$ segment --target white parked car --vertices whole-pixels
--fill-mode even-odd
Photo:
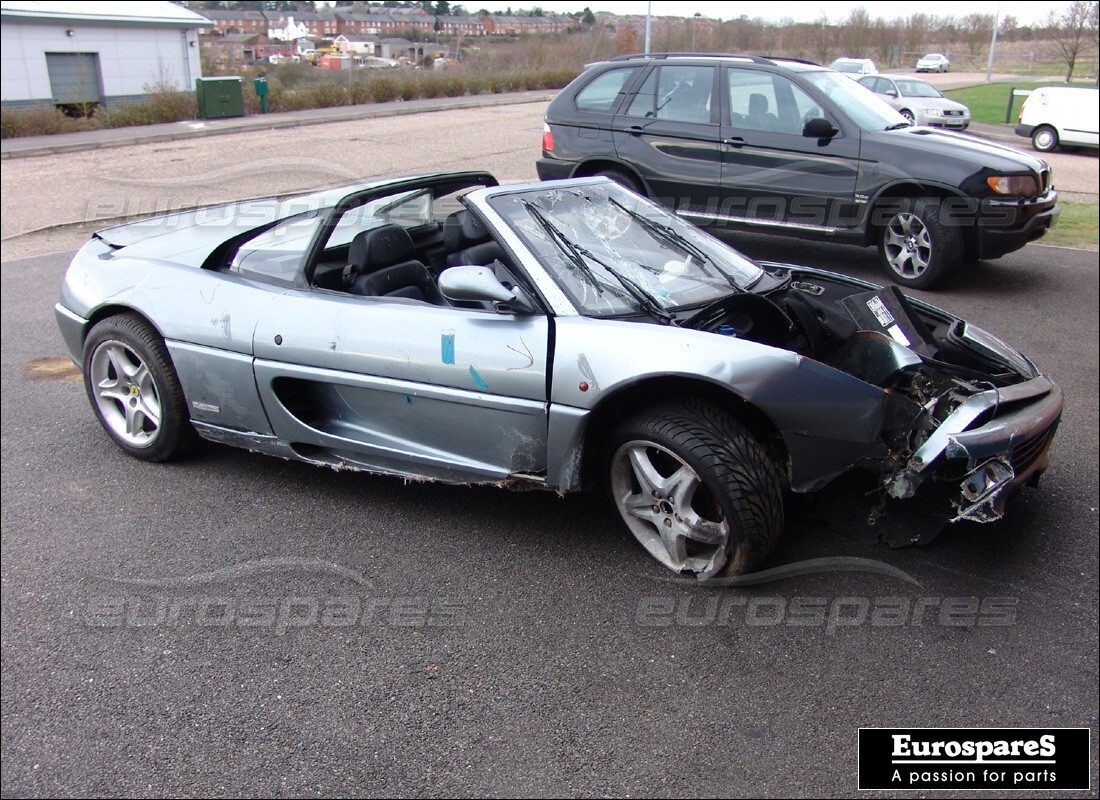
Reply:
[[[924,79],[879,75],[860,78],[859,83],[874,92],[896,110],[912,124],[964,130],[969,127],[971,117],[968,107],[945,97]]]
[[[830,65],[830,69],[840,72],[854,79],[854,80],[866,75],[874,75],[879,73],[872,59],[843,57],[837,59]]]
[[[945,55],[938,53],[929,53],[918,60],[915,68],[918,73],[923,72],[948,72],[950,68],[950,61]]]
[[[1096,88],[1060,86],[1056,87],[1044,87],[1034,90],[1021,107],[1015,131],[1017,135],[1031,138],[1034,149],[1043,152],[1050,152],[1060,145],[1100,147],[1100,136],[1098,132],[1099,104],[1100,92]]]

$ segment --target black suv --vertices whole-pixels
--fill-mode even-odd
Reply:
[[[747,226],[763,231],[879,247],[884,268],[895,282],[912,287],[930,287],[962,260],[998,258],[1042,236],[1060,213],[1047,162],[1022,151],[953,132],[913,126],[878,97],[848,77],[805,61],[754,56],[671,54],[621,56],[589,67],[548,105],[538,174],[542,180],[604,174],[701,224]]]

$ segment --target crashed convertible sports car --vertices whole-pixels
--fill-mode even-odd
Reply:
[[[629,529],[650,554],[668,568],[705,579],[753,571],[768,554],[784,526],[784,498],[789,491],[838,498],[848,481],[859,487],[841,506],[856,523],[893,545],[928,542],[948,521],[997,519],[1017,486],[1035,482],[1044,469],[1063,403],[1060,389],[1019,352],[971,324],[898,292],[830,273],[786,265],[759,266],[711,236],[603,177],[501,187],[488,173],[469,172],[373,182],[306,195],[198,209],[102,230],[75,256],[55,312],[70,353],[82,367],[89,403],[116,444],[138,458],[159,462],[179,455],[200,438],[319,465],[430,480],[573,491],[604,485]]]

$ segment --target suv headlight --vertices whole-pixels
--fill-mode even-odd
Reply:
[[[1034,176],[1027,175],[1019,176],[996,176],[987,178],[987,185],[997,194],[1009,196],[1033,196],[1038,194],[1038,184]]]

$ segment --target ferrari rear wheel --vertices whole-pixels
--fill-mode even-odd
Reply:
[[[191,425],[184,395],[163,340],[153,328],[137,316],[127,314],[108,318],[95,325],[85,341],[83,367],[85,388],[92,407],[103,428],[122,449],[140,459],[157,462],[169,460],[180,455],[195,444],[197,437]]]
[[[607,446],[607,485],[613,501],[627,527],[649,554],[669,569],[705,580],[742,574],[756,569],[772,550],[785,524],[779,471],[772,456],[730,413],[702,400],[686,399],[650,408],[625,421],[613,434]]]

